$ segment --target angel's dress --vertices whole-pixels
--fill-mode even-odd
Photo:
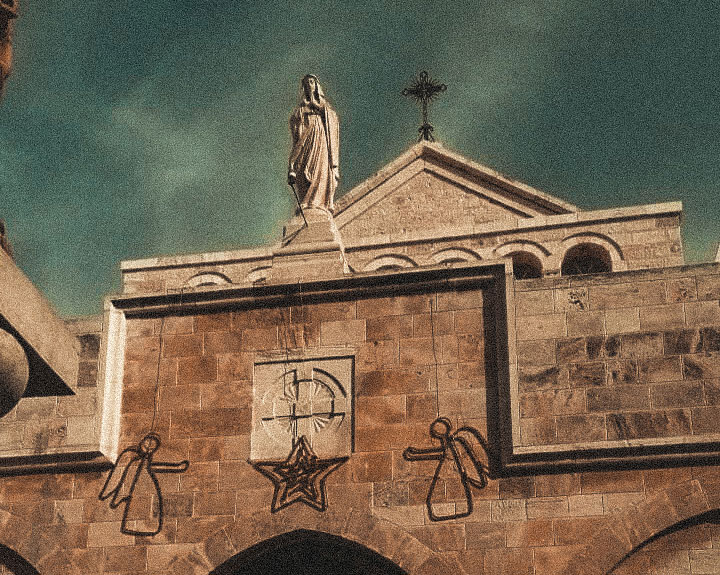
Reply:
[[[431,490],[428,495],[430,509],[437,520],[451,519],[456,517],[460,514],[465,514],[469,512],[471,503],[468,499],[467,492],[464,482],[464,477],[452,450],[448,447],[445,451],[443,459],[438,463],[437,482],[431,486]],[[451,502],[455,504],[454,509],[447,504]]]
[[[148,468],[149,458],[142,455],[136,450],[129,449],[122,453],[108,479],[99,499],[104,500],[112,496],[110,503],[111,508],[116,508],[124,504],[123,515],[121,529],[122,533],[145,535],[157,533],[160,529],[161,512],[151,513],[150,500],[157,507],[160,503],[160,494],[158,485],[151,475]],[[136,519],[138,524],[133,523]]]
[[[123,517],[130,521],[137,518],[137,524],[135,528],[127,531],[135,531],[139,533],[154,534],[158,533],[161,527],[162,510],[158,507],[162,505],[159,485],[148,469],[148,459],[143,459],[138,468],[136,484],[131,497],[127,503],[127,510]],[[147,506],[150,499],[151,507]]]

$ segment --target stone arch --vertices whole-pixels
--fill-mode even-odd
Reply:
[[[515,279],[531,279],[543,277],[543,268],[541,260],[529,252],[523,251],[517,251],[505,256],[511,258],[513,265],[513,272]]]
[[[224,274],[217,272],[201,272],[192,276],[185,282],[185,286],[190,287],[198,287],[214,285],[226,285],[232,283],[230,279]]]
[[[295,569],[297,565],[304,565],[304,570],[311,572],[347,573],[349,575],[360,575],[366,573],[381,573],[387,575],[403,575],[407,573],[390,560],[361,544],[342,537],[315,530],[298,529],[265,540],[238,553],[214,569],[211,575],[234,575],[242,573],[285,573]]]
[[[439,250],[430,256],[430,258],[434,264],[452,263],[461,262],[472,262],[481,260],[481,258],[475,251],[465,248],[452,247]]]
[[[531,240],[523,239],[507,241],[506,242],[496,247],[493,251],[494,256],[499,257],[503,257],[509,255],[514,252],[527,252],[535,256],[543,263],[550,254],[549,250],[539,243]]]
[[[408,256],[397,254],[387,254],[376,257],[363,267],[364,272],[373,271],[381,271],[395,269],[409,268],[418,267],[416,262]]]
[[[399,526],[371,515],[368,511],[350,508],[344,510],[319,513],[311,509],[301,507],[277,514],[264,511],[238,517],[236,521],[216,531],[199,544],[194,552],[195,556],[187,564],[206,565],[212,570],[237,554],[265,540],[297,530],[312,530],[336,536],[362,545],[392,562],[411,575],[467,575],[457,561],[450,561],[428,547]],[[202,575],[208,575],[206,569]]]
[[[38,570],[24,557],[19,553],[38,552],[33,549],[33,543],[28,536],[31,531],[31,524],[27,519],[21,518],[5,510],[0,510],[0,567],[8,567],[16,575],[40,575]],[[44,555],[32,558],[39,564],[56,550],[47,548]]]
[[[547,263],[550,252],[543,246],[536,242],[528,240],[513,240],[496,247],[493,253],[497,257],[510,257],[513,262],[513,269],[516,279],[524,279],[541,277],[547,268]]]
[[[604,249],[609,255],[611,262],[612,271],[623,271],[627,269],[627,264],[619,244],[606,235],[592,232],[581,232],[565,237],[561,243],[562,250],[554,256],[556,268],[559,269],[569,250],[576,246],[583,244],[595,245]]]
[[[246,277],[246,281],[253,284],[259,282],[266,281],[270,274],[271,266],[261,266],[250,271]]]
[[[564,575],[606,575],[627,555],[631,553],[649,539],[676,523],[685,521],[713,510],[708,501],[717,502],[720,494],[720,481],[717,468],[706,468],[707,478],[692,479],[649,493],[643,501],[636,505],[632,505],[614,514],[603,517],[603,521],[599,523],[589,541],[573,554],[568,553],[567,561],[559,571],[555,565],[552,573],[560,573]],[[537,571],[537,575],[545,575],[541,572]]]
[[[38,571],[25,559],[18,553],[9,547],[0,544],[0,567],[5,567],[9,569],[13,575],[40,575]]]

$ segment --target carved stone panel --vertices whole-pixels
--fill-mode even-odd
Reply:
[[[297,439],[304,436],[318,457],[339,457],[351,455],[352,447],[353,375],[354,357],[291,358],[276,359],[256,363],[254,367],[253,402],[253,426],[251,440],[251,460],[274,460],[286,458]]]

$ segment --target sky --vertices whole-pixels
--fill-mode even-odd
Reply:
[[[103,0],[22,0],[16,30],[14,71],[0,107],[0,216],[6,220],[18,264],[64,316],[99,313],[104,295],[120,291],[120,260],[241,248],[276,242],[295,202],[286,181],[290,138],[287,120],[298,99],[300,78],[309,72],[317,75],[341,122],[340,197],[415,143],[420,119],[418,107],[400,93],[422,69],[449,87],[431,106],[430,117],[438,141],[447,148],[586,209],[682,200],[685,208],[684,237],[687,262],[712,261],[720,234],[720,73],[720,3],[703,0],[609,0],[605,2],[546,0],[251,2],[240,0],[146,0],[134,3]]]

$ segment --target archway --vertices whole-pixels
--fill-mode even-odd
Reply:
[[[518,251],[514,252],[511,252],[510,256],[512,260],[514,278],[520,280],[538,278],[542,277],[542,264],[539,258],[530,252],[524,251]]]
[[[19,554],[7,546],[0,544],[0,573],[8,573],[14,575],[39,575],[39,572],[26,560]]]
[[[298,529],[261,542],[235,555],[213,570],[209,575],[266,575],[278,573],[292,573],[296,575],[316,575],[320,573],[327,575],[363,575],[369,573],[377,575],[407,575],[407,573],[390,560],[360,544],[332,534],[302,529]]]
[[[567,251],[563,260],[561,268],[561,275],[566,276],[586,274],[603,273],[612,271],[612,259],[610,253],[603,247],[594,243],[587,242],[575,245]]]

